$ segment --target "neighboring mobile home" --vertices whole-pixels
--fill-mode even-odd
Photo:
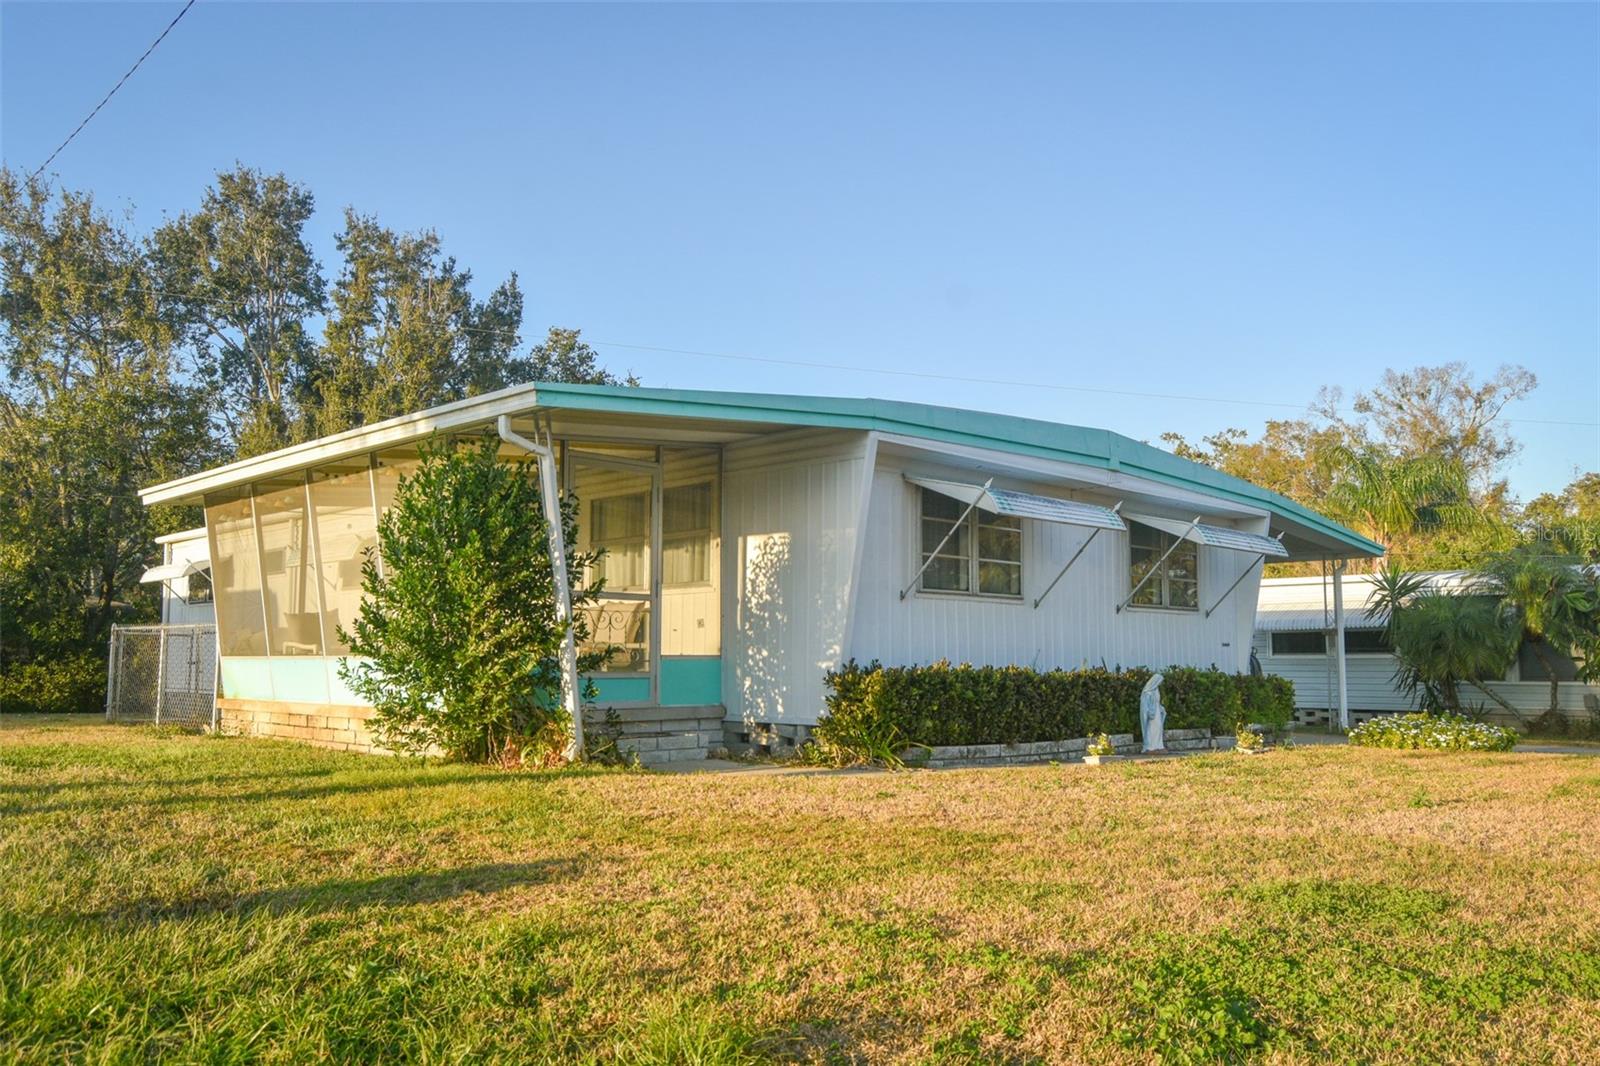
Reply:
[[[1257,608],[1254,650],[1264,672],[1289,678],[1295,686],[1296,720],[1303,724],[1328,723],[1330,710],[1337,708],[1337,668],[1334,656],[1332,582],[1316,576],[1263,579]],[[1376,590],[1372,574],[1346,574],[1341,588],[1345,609],[1345,651],[1349,708],[1353,719],[1416,710],[1416,702],[1395,685],[1396,660],[1387,644],[1383,622],[1368,606]],[[1486,686],[1530,721],[1549,709],[1549,671],[1526,644],[1502,680]],[[1571,721],[1594,717],[1600,687],[1575,682],[1576,665],[1563,656],[1556,664],[1560,708]],[[1420,573],[1431,589],[1447,592],[1463,591],[1471,579],[1464,570]],[[1480,690],[1464,688],[1464,699],[1483,706],[1495,720],[1509,723],[1514,720]]]
[[[1263,559],[1345,559],[1378,555],[1381,547],[1277,494],[1110,432],[980,412],[878,400],[536,383],[479,396],[258,456],[144,490],[144,502],[204,502],[221,654],[224,728],[369,749],[365,709],[339,678],[340,629],[351,626],[361,600],[361,559],[375,544],[375,524],[427,438],[498,431],[506,455],[539,454],[540,471],[580,499],[579,549],[604,547],[605,602],[591,619],[596,641],[619,648],[598,676],[599,706],[616,708],[647,762],[700,755],[725,743],[794,743],[823,713],[825,671],[850,658],[901,664],[948,660],[1041,667],[1207,665],[1246,670]]]
[[[162,562],[142,573],[141,583],[161,585],[161,623],[167,625],[211,624],[215,621],[210,577],[209,548],[206,527],[201,527],[157,537],[155,543],[162,548]]]

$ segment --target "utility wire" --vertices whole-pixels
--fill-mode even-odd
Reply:
[[[1044,381],[967,376],[931,371],[922,371],[716,352],[620,342],[589,338],[587,342],[596,347],[687,356],[838,372],[867,373],[887,376],[961,383],[1187,402],[1305,410],[1306,403],[1167,393],[1063,384]],[[139,291],[197,303],[234,307],[238,301],[145,285],[132,287]],[[1597,428],[1600,422],[1551,419],[1501,417],[1500,421],[1513,424]],[[462,325],[455,327],[459,332],[502,338],[517,344],[524,338],[516,331]],[[129,286],[103,284],[88,286],[116,292],[125,291]]]
[[[105,96],[67,137],[33,173],[29,178],[37,178],[88,124],[150,55],[193,5],[197,0],[189,0],[183,8]]]

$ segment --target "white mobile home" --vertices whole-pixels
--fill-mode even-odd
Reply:
[[[375,524],[427,437],[498,431],[507,455],[538,454],[543,472],[580,500],[579,548],[604,547],[605,602],[591,620],[597,641],[620,648],[597,677],[601,707],[615,707],[651,761],[699,754],[728,740],[802,736],[823,711],[825,671],[850,658],[906,664],[948,659],[1036,666],[1213,664],[1230,671],[1246,670],[1263,559],[1342,559],[1377,555],[1381,547],[1271,492],[1107,431],[963,410],[876,400],[535,383],[480,396],[259,456],[144,490],[145,502],[204,502],[221,652],[224,726],[365,749],[367,712],[339,679],[340,627],[350,627],[361,599],[360,559],[375,542]]]
[[[162,562],[144,572],[140,583],[160,584],[161,608],[161,623],[165,625],[213,624],[214,620],[207,531],[203,526],[158,537],[155,542],[162,550]]]
[[[1295,686],[1296,720],[1304,724],[1325,723],[1338,705],[1332,581],[1317,577],[1263,579],[1257,608],[1254,650],[1264,672],[1289,678]],[[1353,719],[1416,710],[1415,702],[1395,685],[1396,661],[1386,642],[1383,623],[1368,606],[1375,592],[1373,574],[1345,574],[1340,589],[1345,608],[1345,641],[1348,705]],[[1549,671],[1526,645],[1502,680],[1485,686],[1531,721],[1549,708]],[[1556,664],[1561,710],[1571,719],[1594,715],[1600,687],[1575,682],[1576,666],[1566,658]],[[1460,591],[1467,585],[1470,575],[1459,570],[1422,573],[1429,587],[1439,591]],[[1468,686],[1463,695],[1499,719],[1509,719],[1492,699]]]

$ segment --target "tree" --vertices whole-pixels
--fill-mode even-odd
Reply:
[[[1475,492],[1489,493],[1496,483],[1500,468],[1520,447],[1499,420],[1506,405],[1529,394],[1538,385],[1535,375],[1523,368],[1504,364],[1486,381],[1479,384],[1464,363],[1452,362],[1433,367],[1421,366],[1408,371],[1385,370],[1378,386],[1355,397],[1354,410],[1370,419],[1378,440],[1397,456],[1411,458],[1433,455],[1461,463]]]
[[[303,231],[315,208],[311,191],[280,174],[270,175],[242,166],[218,174],[216,184],[206,189],[199,209],[163,225],[151,236],[150,249],[158,283],[169,303],[169,321],[191,347],[217,396],[225,440],[237,457],[258,454],[291,443],[298,404],[304,400],[316,345],[306,322],[325,308],[325,282]]]
[[[1332,458],[1339,449],[1358,445],[1349,427],[1341,423],[1304,418],[1268,421],[1260,439],[1251,442],[1243,429],[1231,428],[1203,438],[1204,448],[1196,447],[1177,434],[1163,434],[1161,438],[1171,446],[1175,454],[1205,464],[1278,493],[1307,506],[1316,507],[1332,484]]]
[[[529,381],[557,382],[588,384],[637,386],[640,382],[631,372],[619,377],[599,366],[597,354],[591,346],[581,340],[581,330],[551,327],[545,341],[533,347],[529,360]]]
[[[1547,545],[1554,553],[1568,555],[1586,563],[1600,563],[1600,473],[1590,472],[1578,476],[1558,494],[1546,493],[1534,498],[1521,513],[1520,524],[1523,535],[1533,541]]]
[[[332,292],[333,311],[327,325],[314,388],[318,402],[308,410],[306,436],[322,435],[530,380],[530,359],[516,356],[524,299],[514,274],[480,301],[470,293],[471,273],[443,254],[439,237],[431,231],[407,236],[382,226],[373,218],[347,209],[344,229],[337,241],[345,262]]]
[[[1560,664],[1576,651],[1585,652],[1582,672],[1589,673],[1598,665],[1595,652],[1600,651],[1600,591],[1594,578],[1575,565],[1573,559],[1550,555],[1535,542],[1490,557],[1478,571],[1476,586],[1479,593],[1497,601],[1507,623],[1539,660],[1549,677],[1549,711],[1552,716],[1560,715],[1559,684]]]
[[[111,622],[151,614],[156,600],[137,580],[152,556],[151,538],[196,517],[171,508],[147,512],[137,500],[138,487],[177,476],[214,460],[204,390],[181,380],[174,356],[175,333],[140,246],[85,196],[64,191],[55,199],[45,185],[0,170],[0,262],[5,282],[0,298],[0,355],[6,375],[0,390],[0,589],[4,612],[0,657],[8,674],[20,665],[53,662],[66,671],[85,656],[103,656]]]
[[[569,728],[559,704],[559,654],[566,630],[557,618],[556,595],[537,474],[531,463],[499,459],[497,439],[489,435],[478,444],[456,448],[443,443],[425,448],[420,466],[400,484],[394,504],[384,514],[378,529],[382,568],[370,554],[364,565],[364,596],[353,634],[340,633],[360,659],[345,660],[340,672],[353,691],[376,707],[371,726],[382,743],[397,750],[421,754],[437,751],[455,759],[548,762],[561,750]],[[572,591],[576,638],[581,645],[588,637],[584,609],[598,600],[599,584]],[[563,500],[566,544],[576,544],[576,499]],[[590,572],[598,556],[576,552],[569,560],[570,573]],[[597,670],[607,654],[604,650],[580,655],[580,670]]]
[[[1487,685],[1503,679],[1517,657],[1517,635],[1492,597],[1435,591],[1415,575],[1393,566],[1379,571],[1371,607],[1382,620],[1395,655],[1395,685],[1426,711],[1462,712],[1462,687],[1472,686],[1520,720],[1524,715]]]
[[[1469,528],[1481,522],[1483,517],[1472,502],[1466,471],[1458,460],[1431,455],[1396,457],[1376,448],[1355,449],[1341,447],[1332,452],[1332,478],[1318,509],[1386,546],[1405,545],[1415,538],[1439,531]]]

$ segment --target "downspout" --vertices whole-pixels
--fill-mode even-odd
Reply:
[[[497,421],[498,436],[504,442],[536,456],[540,476],[541,500],[547,521],[553,580],[556,590],[557,617],[564,630],[561,654],[561,702],[572,721],[572,738],[564,754],[569,763],[581,758],[584,750],[583,724],[571,600],[558,479],[553,448],[548,444],[539,444],[514,432],[508,415],[500,415]]]

